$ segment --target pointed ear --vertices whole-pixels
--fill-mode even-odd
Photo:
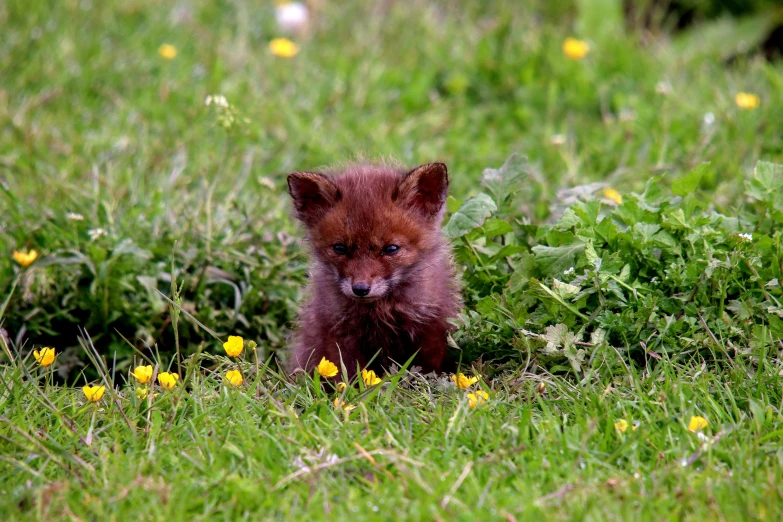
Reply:
[[[430,163],[415,168],[404,177],[398,188],[397,200],[413,209],[417,210],[427,217],[433,217],[442,213],[447,195],[449,181],[446,164],[440,163]]]
[[[298,172],[287,175],[289,193],[292,198],[297,218],[309,227],[318,222],[328,210],[338,202],[341,196],[339,190],[329,178],[322,174],[310,172]]]

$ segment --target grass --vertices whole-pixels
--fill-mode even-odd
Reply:
[[[720,370],[673,364],[581,385],[551,375],[514,370],[476,384],[489,392],[489,401],[474,408],[448,378],[434,380],[408,373],[395,375],[375,389],[347,389],[343,399],[357,408],[345,415],[331,404],[337,393],[321,391],[310,382],[290,383],[266,367],[253,376],[253,363],[240,363],[249,382],[238,388],[227,385],[220,376],[235,363],[209,357],[215,372],[188,374],[189,384],[156,397],[152,408],[123,385],[114,399],[108,391],[100,404],[85,403],[80,390],[55,390],[36,379],[22,381],[19,370],[3,370],[3,518],[192,520],[197,519],[508,519],[588,519],[777,520],[781,514],[781,388],[777,365],[765,363],[752,369],[739,363]],[[700,433],[687,431],[691,415],[704,416],[710,424]],[[622,418],[637,428],[620,433],[613,424]]]
[[[783,68],[718,37],[718,48],[659,32],[655,39],[623,29],[619,3],[611,0],[458,2],[314,2],[312,31],[296,39],[302,50],[291,60],[270,55],[266,44],[276,35],[272,6],[245,1],[168,4],[146,0],[38,2],[11,0],[0,6],[0,71],[0,304],[0,324],[8,333],[0,373],[0,511],[3,519],[504,519],[597,519],[780,520],[782,372],[778,344],[757,322],[781,323],[759,298],[779,298],[774,262],[754,272],[751,246],[742,251],[750,263],[722,281],[744,289],[731,312],[688,323],[684,341],[725,355],[708,356],[653,333],[660,360],[638,359],[639,343],[604,343],[586,372],[551,365],[529,346],[512,320],[497,337],[487,316],[500,297],[480,272],[466,272],[469,311],[479,313],[455,337],[516,354],[502,363],[486,352],[473,365],[491,399],[474,409],[449,379],[399,373],[374,390],[348,389],[344,400],[357,407],[347,416],[333,408],[334,393],[302,378],[295,383],[277,374],[272,355],[282,356],[305,276],[306,261],[289,210],[283,175],[364,155],[417,163],[444,159],[451,171],[453,196],[462,201],[486,190],[481,173],[516,152],[530,158],[521,198],[494,216],[524,231],[523,250],[554,248],[567,233],[544,226],[571,202],[559,189],[592,182],[605,182],[633,202],[652,176],[661,174],[660,191],[690,187],[689,172],[709,160],[689,192],[688,209],[742,217],[765,230],[764,259],[780,259],[779,202],[749,203],[744,188],[758,159],[782,163]],[[183,384],[152,399],[139,400],[129,371],[142,357],[181,373]],[[220,345],[198,322],[223,339],[234,333],[257,341],[259,357],[235,363],[221,355]],[[455,239],[459,255],[489,256],[482,229]],[[560,46],[567,35],[585,38],[592,48],[581,62],[564,57]],[[39,369],[29,353],[43,346],[56,346],[59,356],[48,370]],[[101,381],[109,387],[98,404],[87,402],[78,386]],[[491,275],[516,290],[528,285],[499,262]],[[10,254],[25,247],[42,253],[32,266],[22,271]],[[733,99],[741,91],[758,94],[761,106],[742,111]],[[223,374],[239,364],[246,381],[239,389],[225,384]],[[746,330],[749,342],[727,354],[734,325]],[[208,94],[226,95],[232,113],[203,104]],[[693,415],[707,418],[706,439],[686,429]],[[547,304],[548,323],[570,323],[566,312]],[[638,215],[639,223],[667,223],[662,213]],[[173,61],[157,54],[164,42],[178,49]],[[655,253],[636,254],[627,255],[655,267]],[[620,418],[639,426],[619,434],[614,425]],[[508,265],[521,274],[526,253]],[[703,302],[693,316],[713,311]]]

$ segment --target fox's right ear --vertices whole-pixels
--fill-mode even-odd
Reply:
[[[290,194],[292,198],[297,218],[309,227],[318,222],[328,210],[334,206],[340,199],[340,191],[328,177],[322,174],[310,172],[298,172],[289,174],[287,180]]]

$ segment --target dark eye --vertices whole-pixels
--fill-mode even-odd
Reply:
[[[388,245],[384,247],[382,251],[384,255],[393,255],[397,253],[399,251],[400,247],[396,245]]]
[[[346,245],[342,244],[337,244],[332,247],[334,252],[339,255],[346,255],[347,253],[347,249]]]

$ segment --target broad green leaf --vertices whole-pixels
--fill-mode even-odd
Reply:
[[[491,218],[486,220],[483,226],[484,232],[484,236],[488,238],[506,234],[513,231],[513,227],[506,221],[496,218]]]
[[[480,194],[475,197],[468,200],[450,218],[444,229],[447,236],[451,239],[458,238],[483,225],[484,221],[497,210],[497,206],[490,196],[486,194]]]
[[[754,179],[758,181],[761,186],[770,193],[776,191],[783,189],[783,165],[764,161],[758,161],[754,169]]]
[[[574,298],[578,294],[580,290],[579,286],[566,283],[562,282],[555,278],[552,280],[554,292],[558,295],[564,300],[570,300]]]
[[[555,247],[543,246],[539,245],[532,248],[538,265],[545,272],[551,274],[558,274],[575,265],[575,260],[576,256],[584,251],[585,244],[581,242],[575,242],[569,245]]]
[[[633,227],[634,232],[640,236],[643,244],[650,242],[655,234],[660,230],[660,226],[655,224],[647,223],[636,223]]]
[[[528,176],[528,163],[526,158],[517,154],[512,154],[499,169],[488,168],[483,171],[482,176],[482,183],[491,193],[498,204],[502,204],[507,198],[517,192],[524,187],[522,179]]]
[[[699,186],[700,181],[705,174],[711,170],[711,167],[709,163],[702,163],[686,175],[676,180],[672,184],[672,192],[676,195],[683,197],[693,194]]]

